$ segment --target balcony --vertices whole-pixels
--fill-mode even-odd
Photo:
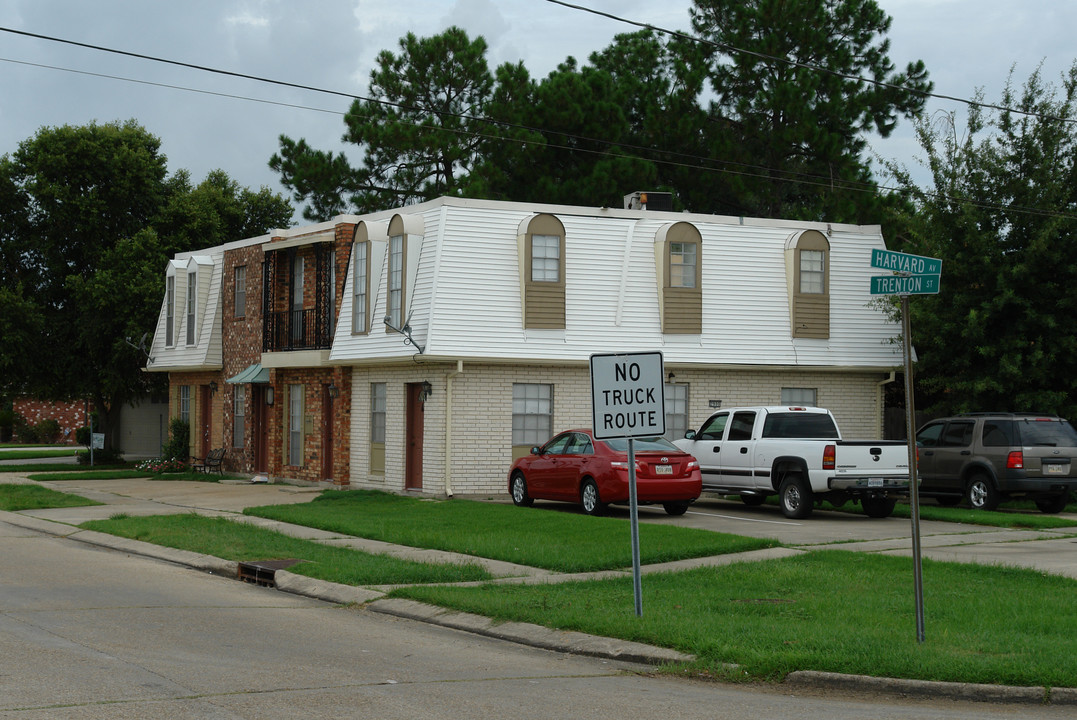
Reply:
[[[263,339],[263,352],[322,349],[331,348],[332,337],[327,322],[318,322],[318,310],[311,309],[269,313],[265,320]]]
[[[326,242],[304,248],[287,248],[280,251],[267,251],[264,267],[262,352],[329,350],[332,344],[333,293],[331,267],[333,260],[332,246]]]

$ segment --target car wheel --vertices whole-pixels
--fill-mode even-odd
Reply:
[[[766,496],[761,494],[753,494],[749,493],[747,494],[743,494],[739,496],[743,504],[750,507],[756,507],[761,505],[765,502]]]
[[[784,478],[779,489],[779,501],[783,514],[789,519],[802,519],[810,516],[813,508],[812,490],[801,473],[791,473]]]
[[[896,500],[892,498],[888,498],[884,496],[866,496],[861,499],[861,503],[864,511],[867,516],[873,518],[883,518],[888,517],[892,514],[896,504]]]
[[[1069,500],[1069,493],[1063,493],[1063,494],[1036,499],[1035,503],[1037,507],[1041,512],[1049,514],[1055,514],[1063,511]]]
[[[990,477],[982,473],[978,473],[970,479],[966,495],[968,502],[973,509],[991,511],[996,509],[1000,501],[1000,496]]]
[[[528,495],[526,481],[522,473],[517,472],[513,475],[511,485],[511,494],[514,504],[518,506],[527,507],[533,505],[533,499]]]
[[[667,502],[662,504],[667,514],[674,516],[685,515],[690,503],[681,501],[682,502]]]
[[[584,482],[581,488],[581,503],[585,512],[590,515],[598,515],[602,513],[605,507],[600,499],[597,486],[593,480],[587,478]]]

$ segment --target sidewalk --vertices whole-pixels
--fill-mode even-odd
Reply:
[[[400,546],[241,514],[244,508],[262,505],[309,502],[325,487],[255,484],[236,481],[213,483],[137,480],[103,480],[36,482],[9,475],[0,477],[0,482],[27,483],[76,494],[101,502],[100,506],[0,512],[0,521],[30,530],[187,566],[224,577],[240,578],[240,563],[81,529],[77,525],[92,519],[105,519],[116,514],[149,515],[192,512],[209,516],[223,516],[304,539],[426,562],[468,562],[483,565],[501,583],[543,583],[603,577],[631,576],[630,569],[570,575],[457,553]],[[390,586],[354,587],[319,580],[276,569],[272,583],[280,590],[338,604],[362,604],[370,611],[416,620],[545,649],[656,666],[694,660],[693,656],[665,648],[574,632],[561,631],[526,623],[496,623],[482,616],[453,611],[409,600],[384,598]],[[787,686],[842,691],[887,692],[904,696],[1009,703],[1043,703],[1048,689],[903,680],[803,671],[791,673],[784,682]],[[642,573],[658,572],[791,556],[811,550],[785,547],[645,566]],[[1077,689],[1050,688],[1050,704],[1077,705]],[[832,546],[850,550],[885,551],[890,548],[856,543]]]

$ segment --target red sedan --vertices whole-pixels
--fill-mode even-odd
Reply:
[[[608,503],[629,502],[628,439],[595,440],[590,430],[579,429],[562,432],[540,447],[533,447],[530,454],[515,461],[509,473],[509,491],[516,506],[530,506],[535,499],[556,500],[580,503],[587,514],[599,514]],[[702,489],[700,465],[696,459],[662,437],[634,439],[634,456],[636,468],[637,502],[642,503],[661,503],[670,515],[684,515],[690,503],[699,497]]]

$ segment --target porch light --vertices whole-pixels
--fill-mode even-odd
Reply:
[[[421,402],[426,402],[432,394],[432,384],[428,381],[425,381],[421,384],[419,398]]]

